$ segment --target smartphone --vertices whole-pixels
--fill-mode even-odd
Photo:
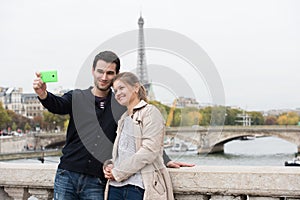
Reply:
[[[55,70],[51,71],[44,71],[39,73],[41,73],[41,77],[42,81],[46,83],[49,82],[57,82],[58,80],[57,75],[57,71]]]

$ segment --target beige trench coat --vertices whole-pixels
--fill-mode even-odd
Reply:
[[[120,182],[127,179],[134,174],[141,170],[142,177],[145,191],[143,200],[174,200],[171,180],[168,172],[164,164],[162,156],[163,154],[163,143],[165,131],[165,127],[163,118],[159,110],[155,106],[148,104],[142,100],[138,105],[134,107],[134,113],[132,117],[134,124],[134,134],[136,137],[136,146],[137,152],[131,157],[125,160],[122,164],[122,166],[115,167],[112,171],[116,181]],[[113,161],[116,159],[118,146],[117,146],[122,130],[124,119],[127,115],[125,112],[118,123],[117,136],[114,144],[112,156]],[[107,194],[105,198],[107,200]]]

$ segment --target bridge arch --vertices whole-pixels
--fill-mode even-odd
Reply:
[[[224,151],[223,146],[224,144],[237,139],[248,136],[255,137],[276,137],[282,139],[291,143],[297,145],[298,150],[296,151],[300,152],[300,127],[296,126],[253,126],[249,127],[233,126],[223,126],[221,135],[211,129],[204,127],[200,127],[196,129],[189,127],[182,127],[176,128],[174,127],[167,129],[166,134],[169,137],[176,137],[182,140],[198,145],[198,153],[208,153],[219,152]]]
[[[53,143],[49,144],[43,147],[47,148],[46,149],[61,148],[64,146],[65,142],[65,140],[60,140],[62,141],[57,141]]]
[[[60,133],[52,134],[46,133],[48,134],[39,134],[34,136],[35,138],[35,142],[37,147],[42,147],[50,149],[51,148],[60,148],[65,144],[66,136],[64,133]]]
[[[252,137],[258,138],[267,137],[273,137],[281,139],[297,146],[298,146],[297,142],[295,141],[294,137],[290,137],[285,134],[271,133],[267,133],[259,134],[259,136],[256,134],[248,134],[244,133],[246,134],[234,135],[222,138],[223,139],[219,140],[213,145],[212,150],[211,152],[214,153],[219,152],[223,152],[224,150],[224,146],[225,144],[234,140],[243,140],[243,138]]]

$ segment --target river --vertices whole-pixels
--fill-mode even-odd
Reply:
[[[182,152],[173,152],[169,149],[165,150],[171,159],[184,162],[193,163],[197,165],[217,165],[221,166],[232,165],[264,166],[283,166],[285,161],[293,159],[294,155],[297,151],[297,147],[296,145],[281,139],[274,137],[263,137],[261,138],[256,138],[252,140],[236,140],[226,143],[224,147],[224,153],[209,154],[203,155],[197,155],[197,153],[192,151]],[[21,160],[3,161],[1,162],[20,163],[42,163],[36,159],[19,159]],[[59,163],[59,157],[45,157],[45,163]]]
[[[203,155],[198,155],[192,152],[187,152],[177,153],[167,150],[167,152],[173,160],[182,161],[199,165],[237,165],[260,166],[284,166],[284,162],[288,160],[292,160],[297,152],[297,147],[296,145],[281,139],[274,137],[263,137],[261,138],[256,138],[252,140],[236,140],[226,143],[224,147],[224,153],[207,154]]]

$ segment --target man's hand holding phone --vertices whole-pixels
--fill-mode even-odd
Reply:
[[[47,97],[47,90],[46,82],[56,82],[58,81],[57,76],[57,71],[46,71],[42,72],[36,72],[36,79],[34,79],[33,85],[33,89],[34,89],[36,94],[38,95],[40,99],[46,99]]]
[[[57,82],[58,80],[57,75],[57,71],[55,70],[51,71],[44,71],[40,72],[41,78],[44,83],[53,82]]]

